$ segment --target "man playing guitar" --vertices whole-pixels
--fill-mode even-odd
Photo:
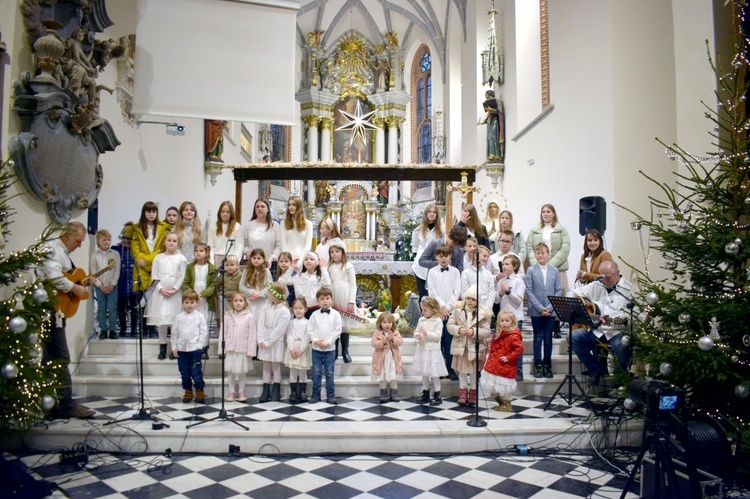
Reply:
[[[62,231],[60,238],[49,242],[52,251],[48,256],[42,269],[44,278],[52,284],[58,293],[71,293],[78,297],[84,296],[87,288],[68,279],[64,273],[71,271],[75,267],[68,255],[80,247],[86,236],[86,227],[79,222],[70,222]],[[67,343],[65,318],[59,314],[51,319],[50,335],[44,344],[44,361],[58,360],[62,362],[63,368],[62,388],[58,405],[52,412],[55,417],[65,419],[72,418],[87,419],[93,417],[95,411],[73,401],[72,394],[72,380],[69,372],[70,354]]]
[[[607,369],[599,361],[596,354],[598,343],[609,345],[615,357],[620,368],[628,371],[632,352],[629,346],[622,345],[622,328],[627,323],[626,318],[628,314],[629,297],[632,285],[620,275],[618,266],[614,261],[608,260],[600,264],[599,271],[601,276],[599,280],[594,281],[580,288],[569,291],[567,297],[581,297],[589,300],[597,306],[601,315],[601,325],[595,330],[577,329],[572,332],[572,349],[587,369],[594,385],[600,385],[602,376],[607,376]]]

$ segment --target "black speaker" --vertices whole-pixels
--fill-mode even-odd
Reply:
[[[584,236],[589,229],[597,229],[603,236],[606,230],[606,203],[605,199],[599,196],[588,196],[580,199],[579,204],[579,235]]]
[[[87,223],[87,232],[92,235],[96,234],[98,231],[98,198],[89,207],[87,211],[88,218]]]

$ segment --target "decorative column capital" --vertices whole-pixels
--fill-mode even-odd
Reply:
[[[308,45],[312,48],[316,48],[320,47],[323,35],[326,31],[312,31],[307,34],[307,39]]]
[[[386,126],[386,118],[382,117],[373,117],[370,121],[376,126],[380,129],[383,130]]]
[[[330,117],[322,117],[319,121],[319,128],[322,130],[331,130],[333,129],[334,119]]]
[[[314,115],[308,115],[302,117],[302,121],[309,127],[307,128],[317,128],[318,124],[321,120],[320,116]]]
[[[388,126],[388,128],[398,128],[405,120],[404,118],[396,116],[388,116],[384,118],[384,119]]]

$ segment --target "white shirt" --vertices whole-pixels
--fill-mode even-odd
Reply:
[[[424,237],[422,234],[421,228],[417,227],[412,234],[412,251],[416,254],[413,262],[412,269],[415,275],[421,279],[426,280],[428,269],[419,265],[419,259],[427,246],[427,245],[437,237],[435,231],[434,227],[431,229],[426,229]]]
[[[244,243],[244,251],[249,252],[254,249],[259,248],[263,250],[265,254],[266,260],[270,259],[277,260],[281,252],[281,233],[279,224],[273,220],[270,230],[266,224],[257,222],[257,220],[251,220],[243,227]]]
[[[90,258],[90,270],[91,274],[95,273],[107,266],[110,259],[114,260],[114,267],[99,276],[96,285],[97,287],[102,288],[103,286],[112,285],[116,287],[120,276],[120,263],[121,259],[118,252],[111,248],[103,252],[98,246]]]
[[[451,265],[447,266],[448,271],[442,271],[442,267],[438,265],[429,270],[427,276],[427,288],[429,296],[435,298],[438,302],[441,308],[447,305],[449,310],[452,310],[454,303],[459,300],[461,293],[461,275],[459,271]]]
[[[222,236],[216,235],[216,224],[211,225],[206,232],[206,242],[209,246],[215,262],[221,263],[228,247],[228,241],[229,237],[227,236],[228,224],[222,222]],[[241,224],[235,222],[234,229],[230,237],[234,240],[228,254],[236,255],[240,261],[242,260],[244,245],[244,239],[243,230]]]
[[[172,349],[181,352],[191,352],[199,350],[208,345],[208,331],[206,321],[203,315],[199,311],[194,311],[189,314],[183,311],[176,316],[171,326],[172,336]]]
[[[619,319],[629,318],[630,312],[626,306],[630,303],[628,298],[631,292],[632,286],[627,280],[621,278],[610,293],[603,282],[598,281],[592,282],[580,288],[569,291],[567,296],[580,296],[585,297],[593,302],[599,307],[600,315]],[[603,335],[609,340],[621,332],[624,326],[611,324],[606,325],[602,324],[595,332],[599,336]],[[622,295],[618,294],[618,290]]]
[[[495,279],[491,272],[485,268],[481,268],[479,272],[479,293],[478,300],[479,304],[484,306],[491,310],[494,302],[495,294]],[[473,265],[464,269],[461,275],[461,295],[462,297],[468,288],[477,285],[477,267]]]
[[[520,321],[524,319],[523,303],[526,287],[524,278],[514,273],[503,279],[497,282],[497,301],[500,305],[501,310],[506,309],[514,313],[517,321]],[[503,282],[508,282],[510,294],[499,294]]]
[[[515,252],[502,253],[498,252],[494,253],[489,257],[487,265],[488,270],[494,275],[502,272],[502,263],[504,258],[510,255],[516,256],[521,264],[517,272],[516,273],[522,278],[524,277],[525,273],[523,269],[522,259]]]
[[[48,255],[41,270],[44,277],[49,280],[56,289],[63,292],[70,292],[74,285],[74,283],[64,276],[63,272],[68,272],[72,270],[73,266],[72,262],[69,256],[69,252],[67,248],[60,239],[56,239],[49,242],[49,246],[52,248],[52,252]]]
[[[335,310],[329,309],[330,313],[322,313],[321,308],[311,314],[306,331],[312,342],[311,346],[313,350],[322,351],[331,351],[335,350],[335,342],[340,337],[342,326],[341,315]],[[325,340],[328,344],[327,349],[321,349],[315,342],[321,339]]]

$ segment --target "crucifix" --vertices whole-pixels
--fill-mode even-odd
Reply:
[[[459,185],[450,185],[448,189],[450,193],[447,200],[446,213],[450,216],[446,216],[446,220],[447,230],[450,230],[453,224],[453,216],[452,201],[453,199],[452,192],[459,192],[461,196],[462,206],[472,201],[472,193],[480,191],[480,187],[473,185],[470,186],[468,182],[468,172],[461,172],[461,181]]]

